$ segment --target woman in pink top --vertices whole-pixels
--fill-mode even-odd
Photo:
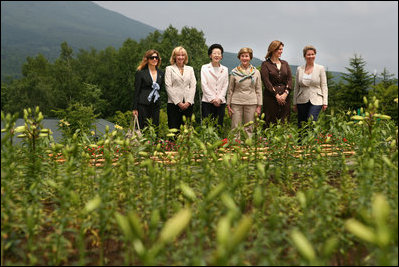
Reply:
[[[203,95],[202,98],[202,118],[210,117],[216,120],[221,130],[223,125],[224,115],[225,114],[226,98],[225,98],[227,90],[228,84],[228,68],[220,64],[223,57],[223,47],[219,44],[214,44],[209,47],[208,52],[211,62],[202,66],[201,71],[201,86]]]

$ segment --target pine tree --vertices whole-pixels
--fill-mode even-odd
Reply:
[[[391,74],[385,67],[383,71],[379,76],[382,78],[381,82],[384,88],[388,88],[389,86],[394,85],[398,83],[398,79],[396,79],[394,74]]]
[[[374,96],[380,100],[380,108],[379,112],[383,114],[391,116],[393,120],[397,122],[398,116],[398,103],[394,100],[398,98],[398,89],[397,80],[394,75],[389,72],[385,67],[383,71],[379,76],[381,79],[379,83],[372,88],[369,92],[369,96],[370,98]]]
[[[360,55],[355,54],[354,58],[350,58],[350,67],[346,67],[346,70],[350,73],[346,74],[343,74],[342,79],[347,82],[342,88],[340,94],[340,100],[344,103],[346,103],[346,107],[352,110],[356,110],[363,106],[363,97],[367,95],[371,85],[372,85],[373,79],[372,77],[365,69],[366,62],[364,60]]]

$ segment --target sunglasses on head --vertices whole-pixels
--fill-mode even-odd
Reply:
[[[147,58],[150,59],[155,60],[153,59],[159,60],[159,57],[157,56],[151,56]]]

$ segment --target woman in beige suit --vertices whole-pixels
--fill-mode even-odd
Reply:
[[[188,56],[187,52],[183,47],[179,46],[173,50],[170,60],[171,65],[166,67],[165,74],[165,84],[168,97],[167,111],[168,119],[168,128],[173,128],[180,129],[180,127],[183,123],[183,114],[187,118],[191,118],[193,111],[193,107],[196,88],[196,80],[193,68],[186,65],[188,62]]]
[[[303,51],[303,55],[306,61],[306,64],[297,68],[296,75],[296,80],[293,99],[293,108],[294,112],[298,112],[298,127],[301,128],[302,122],[306,122],[311,116],[314,121],[316,121],[321,110],[326,110],[328,103],[328,91],[326,73],[324,67],[321,65],[315,64],[316,48],[309,45],[304,47]]]
[[[232,130],[238,127],[241,123],[245,124],[253,120],[254,122],[255,112],[257,116],[261,113],[262,101],[262,88],[260,72],[253,66],[250,63],[253,57],[253,52],[251,48],[243,48],[239,51],[238,56],[241,64],[232,70],[228,87],[227,102],[228,113],[231,118],[232,116],[232,123],[231,128]],[[245,131],[250,138],[252,135],[252,126],[250,126],[245,128]]]

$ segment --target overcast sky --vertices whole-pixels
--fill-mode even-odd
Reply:
[[[316,47],[317,51],[316,63],[323,65],[331,71],[347,72],[345,67],[349,67],[349,59],[353,57],[355,53],[361,56],[367,63],[366,67],[367,71],[381,73],[384,67],[398,78],[398,1],[392,1],[343,1],[322,1],[318,2],[296,1],[282,2],[272,1],[124,1],[92,1],[105,8],[114,11],[161,30],[165,29],[170,25],[180,30],[183,26],[193,27],[204,32],[207,45],[220,42],[226,51],[236,53],[243,47],[251,47],[254,51],[254,56],[263,60],[270,42],[274,40],[280,40],[285,44],[282,58],[292,65],[301,65],[305,62],[301,53],[304,46],[310,44]]]

